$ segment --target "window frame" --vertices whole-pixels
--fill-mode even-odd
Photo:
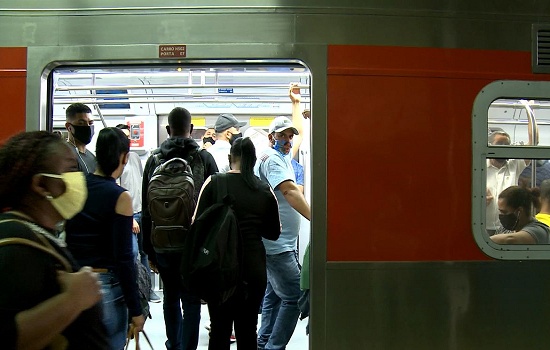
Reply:
[[[490,257],[503,260],[550,260],[550,244],[528,245],[500,245],[492,242],[485,230],[486,212],[486,187],[487,183],[486,166],[486,159],[491,158],[530,159],[549,159],[550,146],[488,146],[488,114],[491,103],[498,99],[550,100],[550,82],[538,81],[495,81],[485,86],[477,95],[474,102],[472,115],[472,230],[474,238],[479,248]]]

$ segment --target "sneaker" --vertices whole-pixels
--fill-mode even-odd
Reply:
[[[231,344],[236,342],[236,338],[234,334],[233,333],[230,337],[230,342]]]
[[[149,301],[155,303],[159,303],[161,302],[161,298],[152,290],[150,292]]]

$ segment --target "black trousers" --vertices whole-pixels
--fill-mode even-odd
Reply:
[[[229,299],[224,303],[220,305],[208,305],[210,317],[211,327],[209,350],[230,350],[230,338],[234,322],[237,350],[257,350],[257,333],[258,311],[265,292],[266,284],[266,280],[260,278],[260,281],[256,281],[247,285],[246,290],[237,292]]]

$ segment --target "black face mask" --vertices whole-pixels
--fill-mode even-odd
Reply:
[[[229,143],[232,145],[236,139],[240,138],[241,136],[242,138],[242,133],[237,133],[239,134],[232,134],[231,138],[229,139]]]
[[[94,127],[93,125],[85,126],[81,126],[70,124],[73,126],[74,130],[73,136],[79,141],[86,145],[90,143],[93,135],[94,135]]]
[[[212,144],[213,145],[215,144],[215,140],[211,137],[205,137],[207,138],[203,138],[203,144],[208,143],[208,142]]]
[[[519,220],[519,212],[518,214],[514,213],[509,213],[511,214],[499,214],[499,219],[503,227],[504,228],[511,231],[514,231],[516,227]]]

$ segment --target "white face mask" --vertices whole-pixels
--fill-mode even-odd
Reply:
[[[55,198],[50,195],[46,197],[62,217],[67,220],[73,217],[82,210],[87,198],[87,190],[85,178],[83,172],[68,172],[60,175],[56,174],[49,174],[45,173],[39,174],[48,177],[62,179],[66,188],[65,192],[61,195]]]

